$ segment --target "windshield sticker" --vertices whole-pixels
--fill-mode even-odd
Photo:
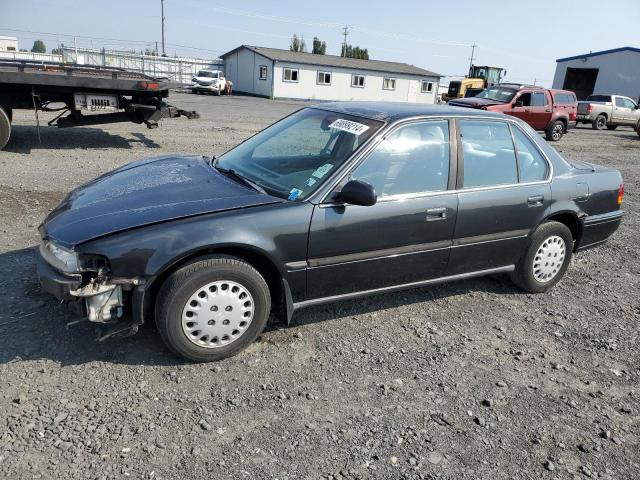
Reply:
[[[294,189],[291,189],[288,199],[289,201],[293,201],[297,199],[300,194],[303,193],[302,190],[296,188],[292,188]]]
[[[313,178],[310,178],[305,181],[304,185],[309,187],[313,186],[316,182],[317,181]]]
[[[333,166],[332,164],[328,163],[317,168],[312,174],[312,177],[315,177],[319,179],[323,178],[329,171]]]
[[[335,129],[358,135],[362,134],[370,128],[369,126],[352,121],[344,119],[338,119],[333,122],[329,127]]]

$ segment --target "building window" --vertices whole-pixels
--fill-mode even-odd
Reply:
[[[298,69],[288,68],[284,68],[283,71],[283,81],[288,82],[298,82],[299,80],[299,73]]]
[[[318,71],[317,74],[317,84],[320,85],[331,85],[332,74],[333,73],[329,72]]]
[[[7,46],[7,51],[16,51],[16,48],[12,46]]]
[[[384,78],[383,79],[383,89],[386,90],[395,90],[396,88],[396,79],[394,78],[390,78],[386,77]]]
[[[352,75],[352,79],[351,86],[353,87],[360,88],[364,88],[365,84],[365,76],[363,75],[354,75],[356,74]]]
[[[262,64],[259,68],[259,79],[262,80],[266,80],[267,78],[267,66],[263,65]]]
[[[424,93],[429,93],[433,91],[433,82],[432,82],[424,80],[421,83],[421,92]]]

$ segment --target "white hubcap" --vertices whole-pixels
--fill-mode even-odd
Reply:
[[[193,293],[184,306],[182,316],[182,329],[186,336],[192,343],[205,348],[216,348],[225,346],[240,338],[250,325],[254,315],[254,303],[250,292],[242,285],[234,281],[221,280],[204,285]]]
[[[533,274],[535,279],[541,283],[547,283],[557,276],[564,262],[566,254],[566,246],[564,240],[558,236],[551,236],[543,241],[537,251],[533,261]]]

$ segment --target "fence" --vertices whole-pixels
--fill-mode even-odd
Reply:
[[[223,61],[219,59],[210,60],[182,57],[164,57],[131,52],[79,48],[63,47],[63,55],[51,54],[43,54],[28,52],[0,52],[0,59],[7,59],[26,60],[40,62],[62,62],[83,65],[109,66],[142,73],[157,77],[165,77],[174,82],[183,84],[190,83],[191,79],[198,70],[210,68],[217,69],[223,69]]]
[[[64,62],[90,65],[107,66],[121,68],[126,70],[138,72],[157,77],[166,77],[172,81],[184,84],[191,82],[191,78],[201,69],[214,68],[223,68],[222,59],[210,60],[181,57],[165,57],[129,52],[89,49],[79,49],[64,47],[62,56]]]
[[[22,60],[40,62],[62,62],[62,55],[56,54],[38,53],[28,52],[24,52],[2,51],[0,54],[0,59],[5,60]]]

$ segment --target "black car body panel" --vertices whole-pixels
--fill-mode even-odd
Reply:
[[[51,238],[83,255],[107,258],[111,278],[136,280],[131,309],[142,323],[145,302],[152,305],[155,292],[167,273],[193,258],[214,253],[238,256],[258,265],[260,272],[281,284],[289,318],[294,309],[331,300],[485,274],[512,270],[525,250],[529,234],[548,218],[567,222],[575,238],[575,249],[584,249],[604,241],[618,228],[622,214],[617,198],[622,181],[619,171],[589,164],[567,162],[521,120],[485,111],[451,107],[386,103],[342,102],[313,107],[384,121],[384,127],[339,168],[326,177],[321,187],[305,201],[289,201],[256,191],[214,170],[208,161],[196,156],[167,157],[137,162],[103,176],[71,193],[47,218],[40,228],[43,239]],[[344,205],[335,200],[337,191],[349,179],[350,173],[395,126],[433,119],[448,120],[451,133],[450,175],[447,190],[388,201],[382,200],[371,206]],[[463,118],[504,122],[526,133],[548,162],[548,179],[484,188],[463,189],[464,159],[456,124]],[[43,284],[52,273],[42,270]]]

